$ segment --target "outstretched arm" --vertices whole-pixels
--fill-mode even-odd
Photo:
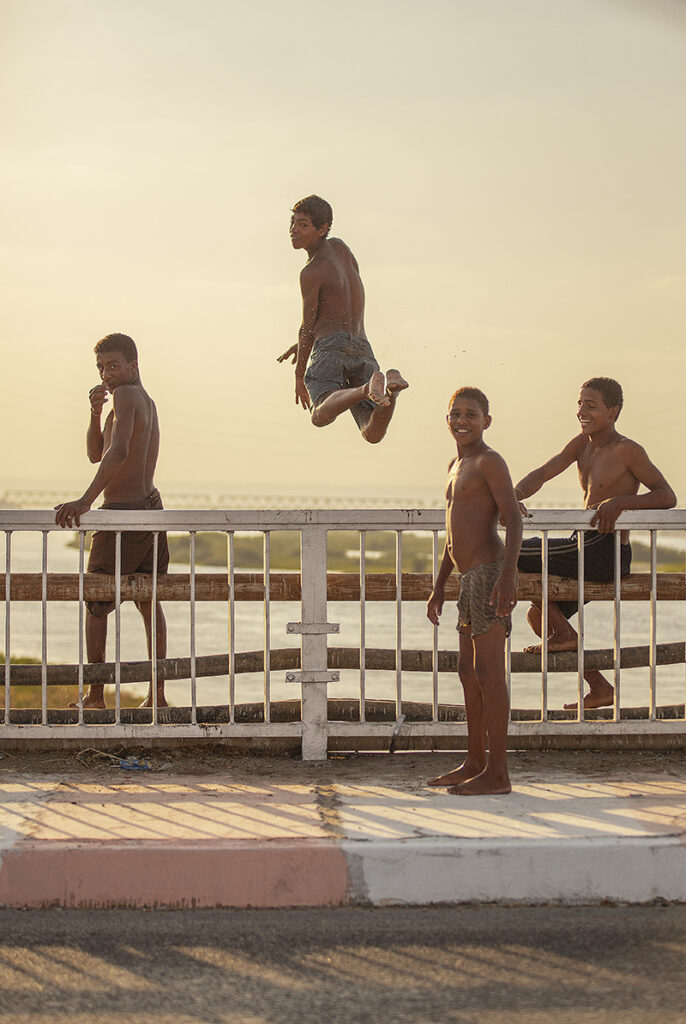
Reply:
[[[88,511],[97,497],[114,477],[128,457],[135,416],[135,399],[127,387],[116,389],[113,396],[114,417],[111,442],[109,448],[102,457],[99,468],[93,480],[80,499],[55,506],[56,514],[55,521],[62,527],[71,527],[73,522],[80,526],[80,515]]]
[[[506,529],[504,564],[491,594],[490,603],[496,606],[496,614],[500,616],[508,616],[517,602],[517,581],[516,568],[522,540],[522,522],[518,503],[506,463],[499,455],[494,453],[484,459],[483,470],[484,476],[500,514],[500,518]]]
[[[536,493],[546,482],[560,474],[576,461],[587,442],[585,435],[578,435],[569,442],[560,453],[554,456],[541,466],[524,476],[514,487],[514,492],[518,500],[522,501]]]
[[[629,446],[626,463],[627,467],[641,484],[647,488],[647,493],[619,495],[600,502],[592,519],[590,525],[597,528],[600,533],[613,533],[617,517],[625,510],[648,509],[667,509],[675,506],[677,500],[674,492],[659,469],[652,463],[644,449],[634,442],[626,442]]]

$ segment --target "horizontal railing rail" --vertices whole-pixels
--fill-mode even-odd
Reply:
[[[456,650],[440,651],[435,627],[431,649],[411,650],[403,643],[403,605],[427,600],[437,568],[444,527],[444,513],[434,509],[170,510],[157,512],[95,511],[81,517],[78,573],[49,572],[48,536],[57,529],[52,511],[0,510],[0,529],[5,532],[5,713],[0,739],[21,733],[34,736],[93,736],[93,728],[113,737],[269,736],[299,737],[305,758],[324,757],[329,744],[388,736],[388,725],[370,719],[379,703],[366,698],[367,673],[381,671],[395,675],[393,743],[464,736],[464,722],[438,700],[438,673],[457,671]],[[582,510],[538,510],[523,522],[525,531],[542,534],[544,572],[539,576],[520,575],[518,598],[542,603],[544,641],[540,654],[508,650],[508,674],[541,672],[541,705],[537,720],[521,721],[522,709],[513,712],[513,735],[552,736],[569,725],[548,707],[548,673],[575,672],[581,699],[584,673],[594,668],[614,671],[615,703],[611,711],[584,712],[582,699],[573,717],[583,732],[649,731],[665,724],[674,732],[684,731],[684,714],[678,707],[667,714],[656,703],[656,667],[684,662],[684,641],[657,643],[657,603],[686,600],[685,572],[658,572],[657,532],[686,532],[686,510],[627,512],[618,519],[616,541],[619,547],[619,530],[638,530],[650,535],[650,569],[605,584],[585,581],[581,556],[577,581],[554,577],[548,572],[547,541],[549,534],[588,529],[593,512]],[[121,535],[131,531],[182,533],[190,537],[190,572],[145,575],[116,573],[111,577],[85,572],[85,532],[96,528]],[[191,656],[132,662],[121,659],[121,603],[130,600],[189,603]],[[179,720],[180,708],[162,715],[154,700],[149,726],[121,712],[121,685],[151,681],[191,680],[190,712]],[[116,660],[89,666],[84,659],[83,631],[86,601],[115,601]],[[78,663],[61,665],[48,662],[48,606],[52,602],[78,602]],[[24,602],[42,603],[41,664],[12,664],[12,606]],[[199,602],[223,602],[228,608],[228,650],[218,654],[197,654],[195,608]],[[579,600],[579,643],[576,651],[548,652],[546,636],[549,601]],[[614,602],[614,647],[592,651],[585,648],[584,601]],[[229,684],[226,720],[213,725],[198,718],[197,679],[227,675]],[[359,672],[360,688],[356,721],[330,721],[333,701],[327,698],[327,685],[338,680],[341,671]],[[261,603],[264,623],[262,650],[236,651],[235,602]],[[264,675],[263,721],[246,723],[235,702],[235,676],[246,672]],[[335,646],[326,637],[337,632],[337,624],[328,622],[327,604],[333,602],[356,602],[360,605],[359,646]],[[359,573],[327,570],[327,534],[343,530],[359,534]],[[300,602],[303,621],[289,624],[289,631],[302,635],[300,648],[271,647],[271,602]],[[621,604],[626,601],[645,601],[650,607],[650,643],[621,647]],[[642,718],[621,705],[621,670],[643,666],[650,670],[650,700]],[[392,602],[395,607],[395,647],[368,646],[366,605],[375,602]],[[289,683],[300,685],[300,721],[272,721],[271,673],[279,671]],[[216,572],[198,572],[195,554],[197,534],[209,532],[226,534],[227,568]],[[114,723],[90,725],[99,716],[83,711],[84,687],[96,682],[115,685]],[[12,536],[25,533],[42,534],[41,572],[12,571]],[[271,535],[283,530],[300,533],[300,564],[294,572],[271,569]],[[408,572],[403,569],[403,536],[408,533],[431,534],[433,572]],[[12,686],[41,686],[40,722],[28,728],[10,705]],[[406,673],[431,674],[433,696],[416,723],[402,688]],[[262,535],[263,571],[237,571],[233,541],[242,534]],[[376,572],[367,545],[370,533],[395,533],[395,572]],[[49,686],[78,685],[79,697],[75,722],[47,710]],[[447,600],[457,600],[460,579],[454,573],[446,589]]]

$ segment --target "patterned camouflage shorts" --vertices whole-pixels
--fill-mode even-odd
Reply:
[[[504,617],[496,615],[495,605],[489,604],[493,588],[504,565],[504,556],[501,556],[497,561],[477,565],[460,576],[460,592],[458,602],[459,618],[457,628],[463,634],[474,637],[484,634],[497,622],[504,626],[508,637],[512,627],[510,615]]]

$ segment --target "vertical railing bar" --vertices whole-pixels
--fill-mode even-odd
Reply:
[[[438,722],[439,704],[439,680],[438,663],[439,659],[438,650],[438,627],[435,625],[432,626],[432,722]],[[438,574],[438,532],[433,530],[432,537],[432,579],[434,584]]]
[[[228,559],[229,606],[228,611],[229,653],[229,720],[232,725],[235,721],[235,586],[234,531],[227,531]]]
[[[614,545],[615,562],[614,567],[614,683],[613,722],[621,721],[621,530],[615,528]]]
[[[5,712],[4,721],[6,725],[10,725],[11,701],[11,624],[10,620],[11,612],[11,563],[12,531],[8,529],[5,533],[5,666],[4,671],[5,685],[4,704]]]
[[[359,712],[360,722],[366,722],[366,531],[360,530],[360,619],[360,693]]]
[[[118,726],[121,722],[121,531],[116,531],[115,536],[115,722]]]
[[[400,718],[402,711],[402,531],[396,530],[396,537],[396,720]]]
[[[263,535],[263,571],[264,593],[264,722],[269,723],[271,719],[271,689],[270,666],[270,549],[270,532],[266,529]]]
[[[85,559],[85,530],[79,530],[79,574],[78,597],[79,606],[78,611],[78,724],[82,725],[84,721],[84,711],[83,707],[84,693],[84,581]]]
[[[196,531],[191,530],[190,535],[190,652],[191,674],[191,724],[197,724],[197,689],[196,666]]]
[[[651,577],[650,590],[650,712],[649,717],[652,722],[656,717],[656,658],[657,636],[657,536],[655,528],[650,530],[650,573]]]
[[[585,574],[585,530],[579,530],[577,534],[578,550],[578,635],[577,644],[578,676],[577,680],[578,688],[578,701],[577,720],[582,723],[585,719],[584,696],[584,651],[585,647],[584,596]]]
[[[153,559],[151,621],[151,664],[152,670],[151,674],[152,696],[152,725],[158,725],[158,664],[157,641],[157,576],[159,537],[159,531],[153,531]]]
[[[42,724],[47,726],[47,580],[48,558],[48,531],[42,531],[42,635],[41,652]]]
[[[543,530],[541,543],[542,547],[542,591],[541,614],[541,721],[548,721],[548,647],[549,625],[549,535],[547,530]]]

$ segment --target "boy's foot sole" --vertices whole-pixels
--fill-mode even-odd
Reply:
[[[385,406],[389,404],[389,399],[386,394],[386,384],[384,374],[380,371],[375,371],[372,375],[368,383],[368,398],[375,404],[381,406]]]
[[[389,369],[386,375],[386,390],[389,395],[393,396],[397,395],[400,391],[407,389],[409,387],[409,383],[405,380],[397,369]]]

